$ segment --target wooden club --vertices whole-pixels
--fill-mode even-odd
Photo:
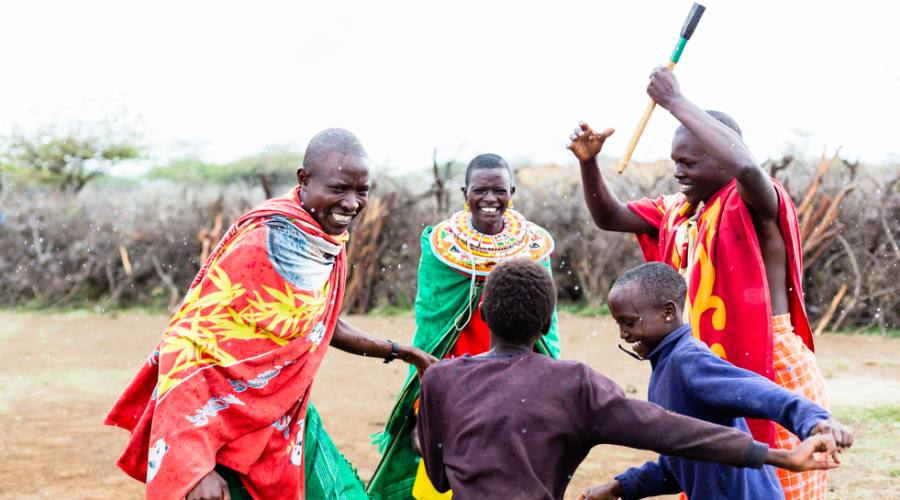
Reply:
[[[671,55],[667,66],[669,70],[673,70],[679,61],[687,42],[692,35],[699,21],[705,10],[704,6],[698,3],[694,3],[681,30],[680,38],[676,46]],[[631,157],[657,103],[651,99],[648,104],[627,147],[624,155],[618,168],[618,173],[622,174],[629,164]]]

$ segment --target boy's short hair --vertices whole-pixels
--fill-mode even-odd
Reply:
[[[672,301],[676,306],[683,307],[687,292],[687,284],[684,279],[675,269],[668,265],[660,262],[651,262],[636,267],[626,271],[616,279],[611,288],[631,284],[635,284],[642,296],[652,299],[657,306],[661,306]]]
[[[541,265],[528,259],[521,258],[509,260],[496,266],[490,273],[484,288],[481,312],[492,333],[504,339],[517,342],[527,342],[542,332],[550,323],[556,303],[556,289],[550,273]]]

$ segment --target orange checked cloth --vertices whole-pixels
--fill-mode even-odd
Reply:
[[[780,386],[811,400],[827,410],[830,406],[824,380],[817,364],[814,355],[794,332],[789,313],[773,317],[773,337],[775,382]],[[794,473],[781,469],[777,469],[778,477],[784,491],[786,500],[815,499],[825,499],[827,471],[813,471],[801,473]],[[799,446],[800,439],[776,423],[776,447],[789,450]]]

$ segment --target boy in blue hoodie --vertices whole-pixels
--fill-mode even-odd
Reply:
[[[853,442],[852,434],[833,421],[827,411],[808,400],[783,389],[768,379],[735,366],[711,352],[706,345],[693,337],[690,325],[682,323],[686,285],[680,274],[668,265],[656,262],[643,265],[625,272],[613,283],[608,302],[610,311],[620,328],[620,337],[632,346],[638,359],[650,360],[652,368],[648,394],[649,400],[673,412],[749,432],[744,417],[773,420],[803,439],[815,434],[831,433],[840,450],[848,448]],[[689,499],[784,499],[784,494],[774,471],[770,466],[758,469],[736,467],[663,455],[657,461],[627,470],[610,482],[581,492],[579,499],[596,500],[621,498],[634,499],[684,491]]]

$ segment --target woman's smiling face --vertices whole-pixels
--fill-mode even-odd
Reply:
[[[510,172],[505,168],[488,168],[486,169],[476,169],[472,171],[466,186],[462,188],[467,203],[472,216],[472,222],[475,229],[486,234],[498,234],[503,228],[503,215],[509,206],[509,202],[515,190],[511,183]]]

